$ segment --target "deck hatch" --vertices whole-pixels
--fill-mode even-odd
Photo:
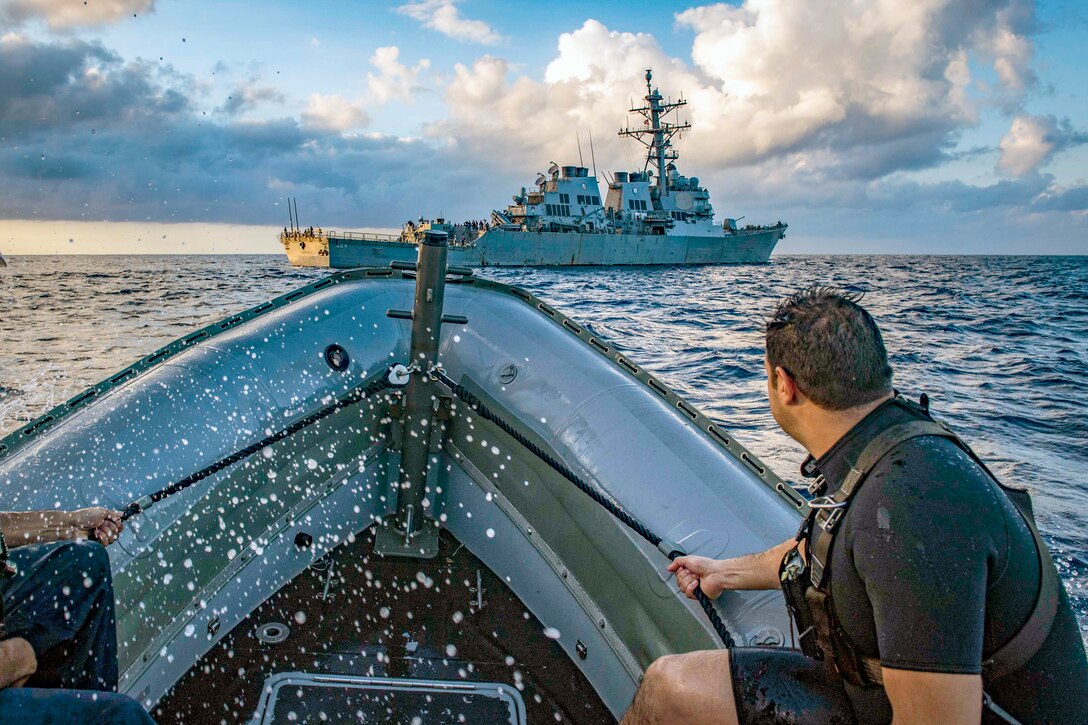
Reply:
[[[422,722],[458,722],[463,714],[463,722],[525,724],[526,718],[525,705],[516,689],[498,683],[372,677],[289,672],[275,674],[266,681],[262,698],[253,722],[262,725],[292,725],[297,722],[386,722],[389,712],[418,715]]]

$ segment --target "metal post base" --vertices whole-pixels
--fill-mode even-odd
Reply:
[[[427,559],[434,558],[438,552],[438,528],[428,521],[422,528],[414,532],[407,540],[403,529],[395,528],[392,522],[377,529],[373,548],[374,552],[383,556],[398,556]]]

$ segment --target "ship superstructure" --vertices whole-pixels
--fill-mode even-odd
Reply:
[[[765,263],[788,226],[780,221],[771,226],[747,225],[741,229],[731,217],[717,224],[708,191],[696,177],[681,176],[676,167],[678,156],[672,138],[691,128],[687,122],[670,120],[687,102],[666,100],[652,83],[652,71],[647,70],[645,104],[630,109],[643,123],[619,130],[619,136],[635,140],[646,149],[643,168],[606,174],[605,189],[587,167],[552,163],[546,173],[538,174],[534,189],[522,188],[505,209],[492,211],[487,220],[454,223],[444,219],[409,221],[399,236],[327,232],[302,238],[296,233],[286,232],[280,237],[293,264],[305,266],[355,267],[414,260],[416,244],[427,230],[441,230],[450,237],[450,262],[464,266],[534,266]]]

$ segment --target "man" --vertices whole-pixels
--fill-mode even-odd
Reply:
[[[814,287],[783,300],[766,325],[766,365],[770,410],[781,428],[810,452],[802,471],[815,478],[813,512],[796,537],[762,553],[722,561],[687,555],[671,563],[680,590],[691,598],[697,585],[712,599],[729,590],[785,588],[800,629],[801,648],[824,662],[793,649],[741,648],[662,657],[650,666],[624,723],[834,722],[959,723],[999,722],[1088,722],[1088,663],[1072,609],[1034,525],[976,459],[949,432],[932,422],[923,406],[910,404],[895,394],[883,341],[874,319],[849,295]]]
[[[97,507],[73,511],[51,511],[0,513],[0,589],[3,607],[0,617],[0,723],[17,722],[27,725],[50,723],[93,723],[127,725],[154,723],[137,701],[116,693],[118,670],[114,607],[109,558],[104,547],[116,541],[123,528],[119,512]]]

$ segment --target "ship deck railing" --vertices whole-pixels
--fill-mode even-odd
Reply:
[[[346,231],[342,232],[330,230],[325,232],[325,235],[330,238],[335,238],[366,241],[371,241],[392,242],[401,241],[401,235],[382,234],[365,232],[350,232]]]

